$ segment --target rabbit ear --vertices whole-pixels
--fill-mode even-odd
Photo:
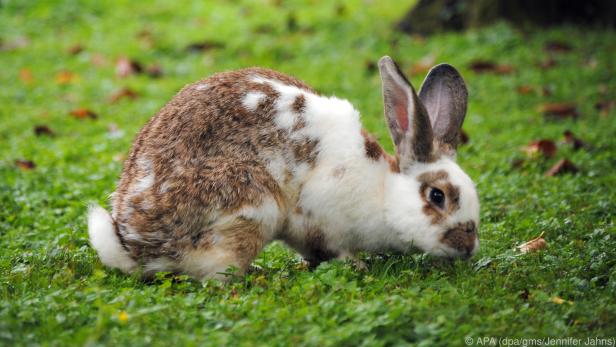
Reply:
[[[382,88],[384,103],[384,112],[399,159],[400,168],[404,169],[416,161],[423,162],[432,161],[432,131],[428,114],[411,85],[395,63],[390,57],[384,56],[378,62],[382,83]]]
[[[432,68],[426,77],[419,92],[419,97],[425,106],[428,112],[435,140],[437,146],[436,151],[445,154],[454,155],[459,141],[460,131],[466,113],[468,93],[465,83],[461,76],[455,68],[447,64],[441,64]]]

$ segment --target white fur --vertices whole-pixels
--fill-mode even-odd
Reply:
[[[120,269],[125,272],[131,272],[137,264],[132,260],[122,246],[116,234],[113,222],[108,212],[99,206],[95,205],[91,205],[89,209],[88,218],[88,230],[90,242],[97,252],[103,264],[107,266]]]
[[[248,206],[243,208],[239,211],[238,215],[247,219],[255,221],[259,223],[263,229],[264,237],[267,243],[269,241],[274,237],[274,233],[278,230],[283,221],[283,216],[275,199],[270,196],[266,196],[258,207]]]
[[[257,77],[252,81],[269,84],[281,95],[276,103],[277,113],[276,124],[280,129],[290,130],[297,116],[290,107],[298,95],[303,94],[306,101],[302,116],[306,126],[294,136],[318,139],[318,152],[317,167],[311,170],[304,164],[298,164],[292,167],[296,181],[304,184],[297,203],[303,210],[310,213],[310,218],[292,213],[288,215],[288,227],[279,237],[296,244],[300,243],[308,227],[316,227],[323,231],[329,248],[340,253],[353,253],[359,250],[381,251],[390,250],[407,251],[413,247],[438,255],[457,255],[457,251],[440,242],[440,237],[457,222],[478,221],[479,215],[478,199],[472,182],[454,161],[445,157],[432,164],[413,163],[409,171],[401,174],[392,172],[384,159],[377,161],[366,157],[359,114],[348,101],[332,97],[321,97],[279,82]],[[452,183],[460,187],[460,209],[441,225],[432,225],[429,218],[422,211],[423,206],[416,177],[424,172],[446,170]]]
[[[250,111],[255,111],[257,108],[259,104],[266,96],[263,92],[251,92],[246,94],[246,96],[242,99],[242,103],[245,108]]]

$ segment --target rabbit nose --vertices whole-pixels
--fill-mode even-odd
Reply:
[[[477,243],[476,224],[472,221],[467,222],[458,223],[446,231],[442,237],[441,242],[454,249],[457,250],[459,256],[466,259],[471,257],[474,253]]]

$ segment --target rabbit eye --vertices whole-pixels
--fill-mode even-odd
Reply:
[[[441,190],[437,188],[432,188],[429,193],[429,200],[440,208],[443,208],[444,206],[445,199],[445,195],[442,190]]]

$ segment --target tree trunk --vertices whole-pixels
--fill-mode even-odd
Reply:
[[[557,0],[420,0],[416,6],[410,9],[397,26],[400,31],[411,33],[428,34],[441,31],[456,31],[479,27],[501,20],[506,20],[518,26],[530,25],[543,26],[548,26],[568,23],[592,26],[601,26],[616,27],[616,0],[581,0],[577,1]]]

